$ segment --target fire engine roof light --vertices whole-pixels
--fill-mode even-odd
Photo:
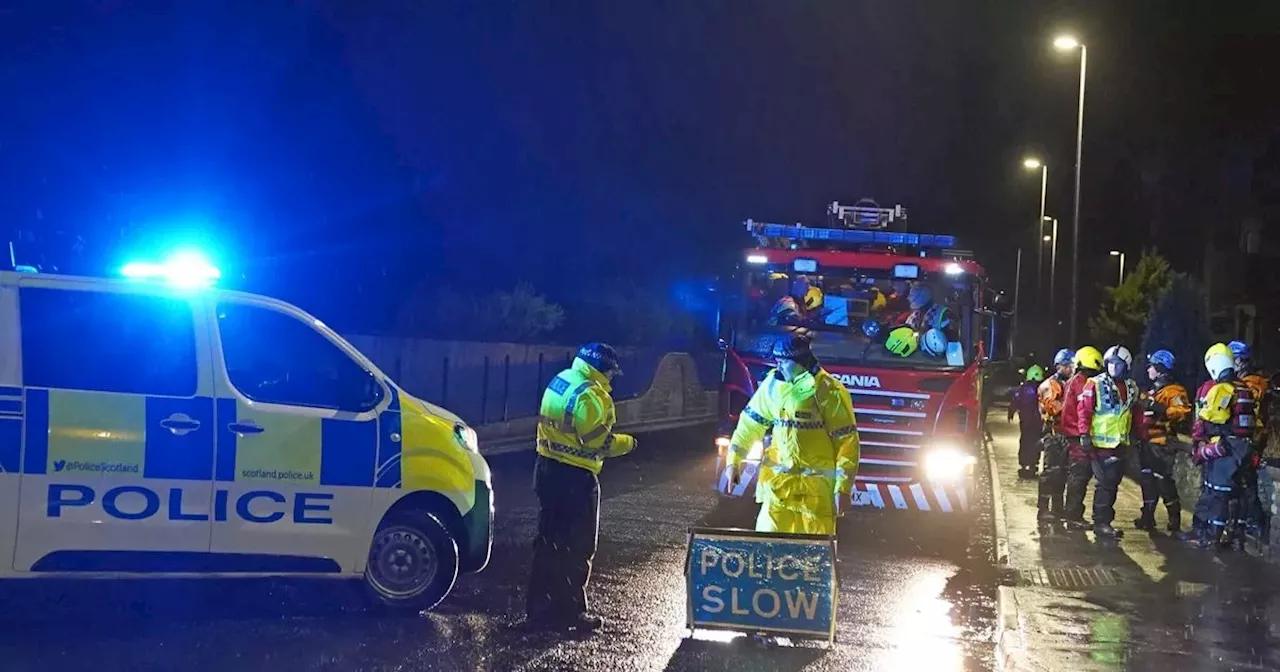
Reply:
[[[950,262],[944,268],[944,273],[949,276],[954,276],[963,275],[965,272],[963,268],[958,263]]]
[[[748,255],[746,259],[747,263],[761,265],[769,263],[768,257],[764,255],[752,254],[753,255]]]
[[[901,245],[924,248],[949,248],[957,246],[956,236],[943,234],[922,234],[856,229],[814,228],[797,225],[786,225],[748,220],[746,224],[749,231],[754,235],[762,237],[822,241],[851,244]]]
[[[203,256],[195,252],[178,252],[159,264],[147,262],[131,262],[122,268],[121,273],[124,277],[140,280],[163,281],[176,287],[193,288],[211,286],[220,278],[220,271]]]

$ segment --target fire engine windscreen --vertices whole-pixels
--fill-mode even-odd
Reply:
[[[814,351],[821,361],[900,368],[945,369],[966,367],[974,355],[975,331],[980,323],[973,318],[977,303],[976,284],[969,276],[920,272],[916,279],[894,278],[892,270],[830,269],[808,274],[762,268],[746,274],[742,308],[733,343],[738,352],[767,358],[776,337],[794,330],[811,331]]]

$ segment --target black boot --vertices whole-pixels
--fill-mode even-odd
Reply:
[[[1093,528],[1096,537],[1101,538],[1119,539],[1123,537],[1123,532],[1114,528],[1110,524],[1104,523],[1099,524],[1095,524]]]
[[[1167,505],[1168,522],[1167,529],[1171,534],[1178,534],[1181,530],[1181,508],[1179,504]]]
[[[1155,529],[1154,511],[1155,507],[1155,503],[1144,503],[1139,517],[1133,521],[1134,527],[1139,530],[1151,531]]]
[[[1193,529],[1189,539],[1187,541],[1194,547],[1200,549],[1211,549],[1217,546],[1221,540],[1224,527],[1223,525],[1208,525],[1197,530]]]
[[[1090,524],[1086,521],[1082,519],[1066,519],[1064,522],[1065,526],[1068,530],[1079,531],[1090,529]]]

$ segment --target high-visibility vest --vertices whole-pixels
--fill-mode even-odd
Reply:
[[[1127,442],[1132,428],[1132,407],[1141,392],[1131,379],[1124,380],[1126,395],[1122,401],[1119,387],[1114,379],[1105,374],[1100,374],[1091,379],[1095,387],[1094,413],[1090,429],[1090,436],[1093,446],[1100,448],[1114,448]]]
[[[634,440],[631,436],[613,431],[616,420],[616,410],[610,395],[611,390],[608,379],[580,358],[576,358],[570,368],[558,373],[548,386],[541,401],[539,422],[537,426],[537,452],[542,456],[599,474],[605,459],[626,454],[634,448]]]

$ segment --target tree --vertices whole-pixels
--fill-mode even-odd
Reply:
[[[465,294],[448,287],[435,287],[425,282],[415,288],[397,319],[398,332],[405,335],[428,336],[447,339],[526,342],[544,336],[557,329],[564,321],[565,314],[561,306],[548,300],[527,283],[520,282],[511,290],[497,290],[484,295]]]
[[[1202,354],[1212,342],[1204,288],[1197,282],[1184,274],[1175,274],[1167,290],[1163,292],[1152,306],[1140,349],[1145,356],[1162,348],[1175,354],[1176,361],[1175,379],[1192,389],[1205,376],[1202,364]]]
[[[1089,320],[1090,331],[1095,343],[1104,348],[1114,344],[1136,344],[1143,333],[1143,327],[1156,301],[1169,287],[1175,274],[1165,258],[1155,252],[1145,252],[1137,265],[1118,286],[1105,288],[1109,298],[1100,308],[1098,314]]]

